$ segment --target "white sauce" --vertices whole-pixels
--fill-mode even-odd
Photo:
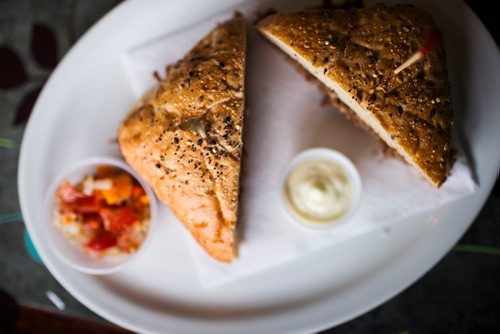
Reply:
[[[285,191],[288,202],[294,212],[303,218],[318,223],[331,221],[340,218],[349,208],[351,204],[352,198],[353,185],[343,168],[333,161],[325,159],[315,159],[300,163],[291,170],[286,180]]]

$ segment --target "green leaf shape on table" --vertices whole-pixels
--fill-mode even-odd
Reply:
[[[458,252],[477,253],[481,254],[496,255],[500,255],[500,248],[476,245],[466,244],[458,244],[451,250]]]
[[[0,137],[0,148],[4,148],[11,149],[14,147],[15,143],[12,139],[8,138],[4,138]]]
[[[0,224],[16,222],[20,221],[22,222],[23,220],[22,215],[19,211],[19,213],[15,213],[3,215],[0,216]]]

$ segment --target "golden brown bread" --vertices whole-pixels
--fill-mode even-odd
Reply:
[[[348,10],[321,9],[292,13],[281,13],[268,16],[258,23],[259,30],[270,40],[303,66],[333,92],[332,100],[339,99],[352,110],[354,115],[360,119],[390,147],[399,153],[406,161],[420,170],[429,181],[439,186],[446,180],[453,161],[450,146],[453,115],[451,107],[444,49],[440,47],[432,52],[422,61],[395,75],[393,71],[422,46],[424,39],[438,29],[428,13],[409,5],[401,5],[390,7],[380,5],[370,8]]]
[[[167,68],[167,78],[159,83],[155,92],[124,120],[119,131],[120,148],[127,162],[150,184],[161,201],[167,204],[207,253],[219,261],[230,262],[236,255],[236,232],[235,227],[237,216],[240,163],[242,148],[242,134],[244,110],[244,92],[246,28],[242,16],[236,17],[217,26],[182,59],[174,65]]]

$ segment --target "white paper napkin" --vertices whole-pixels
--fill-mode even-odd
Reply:
[[[239,258],[231,264],[222,264],[212,259],[187,235],[187,240],[192,246],[193,259],[197,266],[201,282],[207,286],[216,286],[259,272],[352,237],[396,223],[403,223],[405,218],[429,210],[471,194],[476,189],[468,165],[463,157],[459,157],[446,183],[439,190],[427,183],[417,171],[397,160],[384,155],[373,138],[363,130],[358,129],[340,113],[331,107],[321,105],[323,95],[314,84],[307,82],[285,56],[252,30],[248,38],[247,73],[247,111],[245,130],[245,154],[244,158],[239,226],[241,230],[241,240],[239,246]],[[318,233],[306,233],[290,223],[284,213],[280,197],[284,169],[295,154],[305,149],[319,146],[332,148],[347,154],[359,169],[363,184],[363,191],[359,210],[351,221],[335,229]],[[137,98],[154,85],[152,73],[156,70],[164,77],[165,66],[178,60],[219,22],[232,15],[228,14],[219,16],[191,28],[146,44],[129,51],[124,58],[124,65]]]

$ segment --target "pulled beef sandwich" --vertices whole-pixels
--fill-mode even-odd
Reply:
[[[245,105],[245,63],[246,31],[244,19],[238,15],[232,19],[219,25],[213,30],[176,64],[167,67],[166,79],[160,81],[151,96],[143,101],[123,122],[119,130],[119,142],[121,151],[128,163],[151,185],[159,199],[167,205],[209,255],[222,262],[231,262],[237,255],[236,227],[242,145],[243,120]]]
[[[394,70],[421,48],[427,37],[438,32],[435,23],[427,13],[410,5],[401,5],[390,7],[379,5],[375,7],[349,10],[321,9],[290,13],[278,13],[265,17],[256,24],[263,35],[317,79],[329,94],[331,102],[353,119],[371,132],[391,150],[420,171],[427,180],[438,187],[447,179],[453,160],[450,145],[453,116],[448,86],[445,53],[440,44],[422,60],[395,74]]]

